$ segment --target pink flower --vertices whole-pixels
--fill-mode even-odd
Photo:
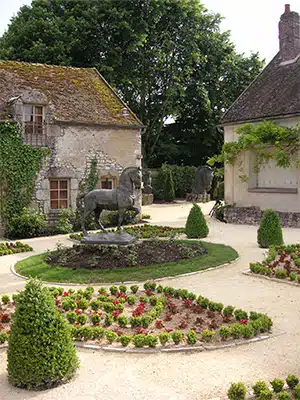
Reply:
[[[248,320],[247,319],[243,319],[239,322],[242,324],[247,324],[248,322]]]

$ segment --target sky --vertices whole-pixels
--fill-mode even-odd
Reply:
[[[224,18],[221,27],[222,30],[230,30],[232,40],[235,45],[238,52],[249,55],[251,51],[255,52],[259,52],[260,56],[268,61],[271,60],[278,50],[278,23],[280,16],[284,11],[284,7],[285,3],[289,3],[292,10],[300,13],[300,0],[253,0],[249,1],[243,0],[201,0],[202,4],[211,11],[220,13]],[[30,4],[32,0],[0,0],[0,37],[7,27],[11,17],[16,14],[20,7],[25,4]]]

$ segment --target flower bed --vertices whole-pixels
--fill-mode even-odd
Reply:
[[[275,278],[283,280],[295,281],[300,283],[300,243],[295,245],[281,246],[274,246],[270,248],[268,256],[262,263],[250,263],[250,271],[255,274],[260,274],[268,277]]]
[[[72,247],[61,248],[49,254],[45,261],[50,265],[65,267],[76,269],[102,269],[123,268],[137,266],[144,266],[195,258],[199,257],[207,253],[200,242],[174,241],[164,240],[149,240],[138,242],[129,246],[103,245],[91,245],[77,244]]]
[[[240,400],[253,399],[253,398],[265,400],[272,399],[276,398],[280,400],[300,399],[300,389],[299,378],[294,375],[288,375],[285,381],[281,379],[277,378],[273,380],[268,384],[263,381],[257,381],[252,387],[252,392],[247,395],[246,385],[242,382],[233,383],[230,387],[227,394],[230,400]]]
[[[226,341],[248,339],[271,329],[272,321],[267,315],[254,312],[248,312],[229,306],[225,307],[222,303],[213,302],[202,296],[198,296],[183,289],[175,289],[171,287],[164,287],[153,282],[146,282],[142,290],[136,285],[132,285],[129,289],[126,285],[113,286],[108,289],[102,287],[96,293],[92,287],[88,287],[84,290],[80,289],[76,291],[72,289],[66,290],[54,287],[48,288],[53,295],[58,312],[62,313],[72,326],[74,340],[85,341],[92,341],[98,344],[111,344],[124,346],[147,347],[165,346],[169,344],[186,344],[190,345],[222,342]],[[2,331],[0,335],[0,341],[4,342],[9,334],[11,315],[14,310],[14,301],[18,298],[15,294],[11,299],[7,296],[2,297],[0,321]]]
[[[26,244],[24,244],[20,242],[13,243],[11,242],[6,242],[4,243],[0,243],[0,256],[8,255],[10,254],[14,254],[22,252],[26,252],[33,251],[33,248]]]
[[[184,233],[184,228],[175,228],[167,226],[150,225],[144,224],[144,225],[125,227],[124,226],[123,231],[128,233],[134,236],[139,239],[148,239],[156,237],[171,237],[177,235],[175,234],[180,234]],[[84,235],[81,233],[75,233],[69,235],[70,239],[76,240],[80,241]],[[108,232],[117,232],[117,229],[109,229]],[[97,233],[102,233],[101,231]]]

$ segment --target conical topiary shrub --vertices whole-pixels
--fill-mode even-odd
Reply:
[[[164,200],[167,201],[173,201],[175,198],[175,193],[174,184],[173,180],[172,173],[171,169],[168,167],[164,167],[166,168],[165,172],[164,191]]]
[[[186,224],[185,228],[185,232],[188,238],[204,238],[208,236],[209,230],[204,216],[200,207],[196,204],[195,203],[190,211]]]
[[[257,235],[257,241],[259,246],[263,248],[268,248],[273,245],[283,245],[283,237],[282,230],[280,224],[280,220],[278,214],[274,210],[268,209],[265,211],[258,230]]]
[[[7,355],[8,359],[8,377],[11,384],[15,386],[31,389],[39,389],[51,387],[64,382],[71,378],[74,374],[79,365],[79,363],[74,345],[72,341],[71,328],[61,314],[57,312],[54,300],[47,288],[43,288],[41,283],[36,280],[30,280],[26,285],[25,290],[18,295],[16,299],[16,310],[13,317]]]

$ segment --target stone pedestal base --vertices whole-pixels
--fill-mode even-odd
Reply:
[[[186,196],[186,201],[196,203],[202,203],[209,202],[210,200],[210,194],[204,193],[206,194],[198,194],[188,193]]]
[[[90,245],[94,244],[99,245],[128,245],[133,243],[136,241],[136,237],[133,236],[125,232],[120,232],[122,233],[107,233],[93,234],[86,236],[83,237],[81,241],[82,244]]]
[[[142,194],[142,205],[149,205],[153,204],[153,194]]]

